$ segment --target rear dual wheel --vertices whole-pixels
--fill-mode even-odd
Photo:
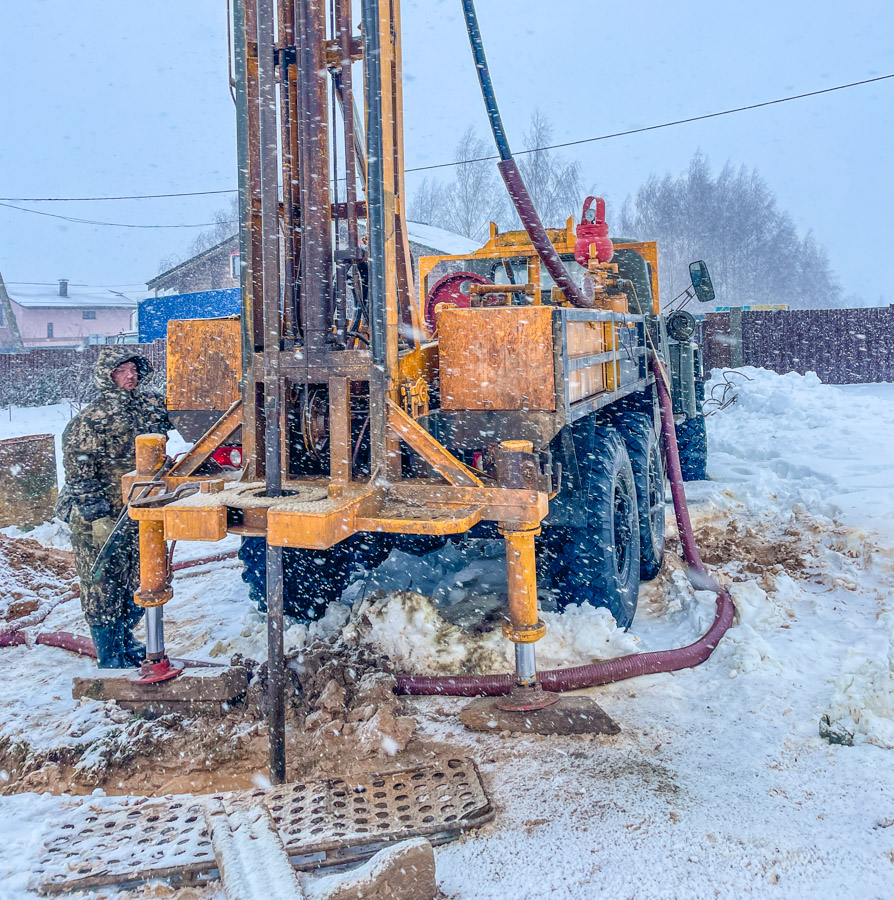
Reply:
[[[541,542],[542,554],[541,568],[550,574],[560,609],[584,603],[608,608],[620,628],[629,628],[636,610],[640,580],[654,579],[661,567],[665,548],[665,494],[663,461],[652,417],[643,412],[632,411],[616,415],[612,424],[597,424],[594,418],[580,424],[577,439],[578,451],[583,450],[578,461],[583,474],[587,507],[587,525],[581,528],[555,527],[548,529]]]
[[[629,628],[635,614],[640,578],[640,540],[636,485],[632,466],[624,441],[612,426],[586,423],[585,443],[588,447],[585,459],[579,461],[583,470],[587,501],[587,526],[579,528],[553,527],[548,538],[552,580],[559,608],[586,603],[609,609],[620,628]]]
[[[439,537],[361,533],[357,534],[335,546],[324,550],[311,550],[296,548],[283,548],[283,580],[284,614],[308,623],[317,620],[323,616],[329,604],[338,601],[356,573],[362,568],[372,569],[383,563],[393,548],[419,556],[440,548],[446,540]],[[249,585],[250,597],[261,612],[266,612],[266,543],[263,537],[247,537],[242,539],[239,555],[244,564],[242,578]]]

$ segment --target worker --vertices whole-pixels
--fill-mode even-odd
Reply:
[[[66,483],[57,505],[57,515],[69,524],[79,580],[82,609],[96,649],[99,668],[125,668],[139,665],[145,655],[145,646],[134,639],[133,631],[144,611],[134,603],[133,594],[139,582],[138,531],[137,523],[127,518],[115,536],[112,551],[95,577],[91,571],[123,508],[122,476],[135,468],[135,444],[137,435],[148,433],[166,434],[171,427],[162,396],[141,389],[153,370],[148,360],[123,347],[107,346],[100,350],[94,372],[99,395],[68,424],[61,438]]]

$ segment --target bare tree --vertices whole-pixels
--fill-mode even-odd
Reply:
[[[439,221],[431,223],[463,235],[474,240],[486,240],[490,222],[499,218],[505,205],[503,187],[497,176],[493,162],[480,159],[491,153],[491,149],[469,126],[463,134],[455,150],[454,160],[457,164],[454,179],[440,193],[441,212]]]
[[[198,233],[187,247],[183,254],[172,253],[160,258],[158,272],[160,274],[218,244],[233,236],[238,231],[238,197],[231,197],[229,206],[218,210],[211,214],[211,218],[214,224]]]
[[[579,216],[586,193],[583,185],[580,162],[569,160],[549,149],[554,135],[552,123],[538,108],[531,115],[529,127],[524,136],[524,145],[532,151],[519,154],[518,158],[520,170],[533,202],[545,226],[550,227],[561,227],[569,216]],[[513,210],[511,218],[514,225],[519,221]]]
[[[796,308],[836,306],[841,300],[841,289],[824,250],[810,233],[801,239],[790,215],[778,207],[777,199],[757,170],[736,169],[728,162],[715,178],[705,155],[696,152],[686,172],[679,175],[652,176],[623,204],[618,232],[660,244],[660,291],[666,302],[687,285],[689,261],[704,258],[711,268],[719,305],[738,305],[784,303]]]
[[[502,228],[520,228],[520,222],[509,200],[493,161],[480,158],[493,155],[493,147],[476,135],[471,127],[465,131],[455,150],[455,178],[445,185],[435,177],[425,177],[411,200],[410,215],[413,220],[451,230],[476,240],[486,240],[490,221],[495,221]],[[569,215],[578,215],[587,192],[584,188],[580,164],[547,149],[553,138],[552,124],[545,114],[535,109],[524,137],[524,145],[532,151],[518,154],[519,168],[536,208],[547,227],[561,227]]]

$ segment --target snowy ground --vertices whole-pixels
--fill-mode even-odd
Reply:
[[[732,588],[738,620],[709,661],[695,670],[641,678],[592,691],[623,730],[615,737],[545,739],[470,735],[455,718],[464,701],[441,698],[410,701],[422,738],[460,749],[477,760],[497,808],[497,820],[482,831],[436,850],[440,887],[449,898],[730,897],[891,897],[894,880],[894,493],[894,385],[823,386],[814,378],[747,369],[737,378],[738,402],[709,418],[710,480],[687,489],[705,557]],[[461,559],[451,548],[420,561],[396,553],[373,575],[346,592],[356,606],[349,626],[397,665],[418,670],[505,669],[505,646],[493,635],[471,637],[436,615],[433,604],[403,593],[386,604],[370,596],[375,589],[415,588],[439,602],[450,620],[462,624],[470,595],[500,601],[502,564],[486,544]],[[70,701],[70,679],[92,668],[61,650],[37,646],[0,649],[0,743],[26,739],[33,752],[70,753],[82,768],[101,767],[144,728],[110,704]],[[713,595],[692,592],[681,570],[672,566],[660,584],[644,586],[632,632],[619,633],[601,611],[587,609],[563,618],[545,613],[550,630],[542,645],[541,660],[549,667],[687,643],[707,628],[713,612]],[[169,609],[170,641],[178,655],[224,659],[237,652],[263,659],[264,618],[249,609],[236,560],[180,572]],[[47,821],[70,802],[45,773],[36,773],[32,792],[0,797],[0,897],[21,900]],[[47,628],[81,630],[76,602],[52,612]],[[333,608],[312,633],[334,633],[351,615],[347,605]],[[62,430],[49,412],[28,411],[36,431]],[[177,558],[200,557],[224,548],[219,545],[180,545]],[[295,624],[287,631],[287,646],[298,651],[308,642],[308,628]],[[832,744],[818,736],[821,716],[828,715],[833,732],[853,745]],[[35,533],[45,544],[63,544],[61,529],[48,524]]]

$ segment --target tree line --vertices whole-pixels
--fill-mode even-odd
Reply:
[[[661,295],[667,302],[688,284],[688,263],[701,258],[709,264],[717,295],[716,306],[782,304],[795,308],[835,307],[842,304],[842,290],[825,249],[810,231],[800,236],[791,215],[780,208],[774,193],[758,171],[726,163],[716,176],[704,154],[697,152],[682,174],[651,175],[609,219],[613,236],[659,242]],[[521,227],[493,161],[474,161],[492,153],[492,148],[469,127],[455,149],[453,177],[448,183],[430,175],[422,180],[409,205],[409,219],[453,231],[483,243],[492,220],[503,230]],[[585,188],[580,164],[552,151],[542,149],[516,157],[526,183],[546,227],[563,227],[568,216],[579,216],[585,196],[600,193],[595,187]],[[527,147],[542,148],[552,143],[552,125],[539,110],[533,114],[523,142]]]

